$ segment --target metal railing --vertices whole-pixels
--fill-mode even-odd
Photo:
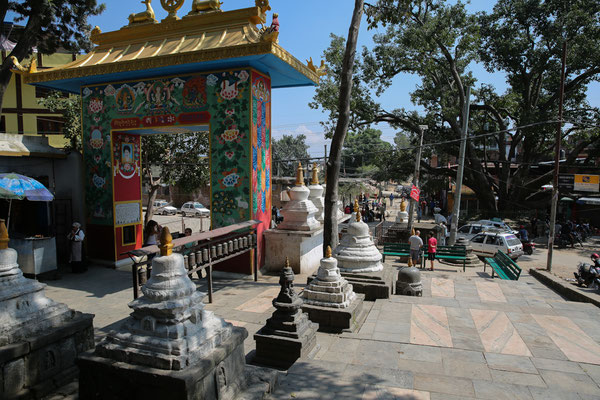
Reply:
[[[205,270],[208,288],[209,303],[213,302],[212,270],[214,265],[246,253],[250,252],[253,266],[254,281],[258,280],[257,242],[256,238],[257,226],[261,221],[252,220],[209,231],[195,234],[173,240],[173,251],[184,254],[184,264],[190,277],[195,273]],[[157,245],[152,245],[124,253],[128,255],[133,262],[132,267],[132,279],[133,297],[137,300],[141,288],[151,276],[152,270],[151,260],[160,251]],[[193,246],[185,246],[192,242]]]

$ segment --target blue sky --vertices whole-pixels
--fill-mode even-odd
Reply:
[[[316,64],[320,63],[321,56],[330,43],[330,33],[346,37],[355,1],[349,0],[302,1],[280,0],[269,0],[272,10],[267,18],[270,24],[272,11],[279,13],[280,29],[279,44],[303,63],[311,56]],[[314,156],[323,156],[324,144],[329,143],[324,138],[320,122],[328,117],[319,110],[313,110],[308,105],[315,93],[315,87],[278,89],[273,91],[272,119],[273,137],[278,138],[285,134],[305,134],[310,147],[309,152]],[[130,13],[142,11],[145,6],[138,1],[126,0],[98,0],[106,4],[106,11],[101,15],[90,19],[90,24],[99,26],[103,32],[119,29],[128,23],[127,17]],[[408,75],[397,78],[395,84],[380,99],[385,108],[391,109],[402,107],[414,109],[409,94],[419,81],[416,77]],[[479,81],[492,84],[502,92],[506,87],[503,75],[487,73],[481,66],[474,65],[472,69]],[[225,11],[253,6],[255,0],[225,0],[221,8]],[[363,19],[359,36],[359,46],[372,44],[371,38],[375,32],[366,30],[366,21]],[[486,0],[475,0],[467,7],[472,11],[490,11],[494,2]],[[392,142],[396,131],[386,126],[377,126],[382,130],[384,140]],[[590,101],[594,104],[600,103],[599,85],[594,85],[590,91]],[[161,8],[160,1],[156,0],[152,3],[157,19],[163,19],[167,13]],[[191,0],[186,0],[179,14],[186,14],[191,5]]]

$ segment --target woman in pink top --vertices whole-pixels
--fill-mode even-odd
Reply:
[[[433,271],[434,269],[434,263],[437,247],[437,239],[434,237],[433,232],[429,232],[429,237],[427,242],[428,246],[428,261],[429,259],[431,264],[430,270]]]

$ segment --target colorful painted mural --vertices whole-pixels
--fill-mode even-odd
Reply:
[[[260,236],[265,229],[270,228],[271,212],[271,96],[270,78],[252,70],[252,138],[251,142],[252,150],[252,214],[254,219],[263,221],[263,224],[257,229]],[[261,265],[264,256],[261,248],[259,248],[259,258]]]
[[[211,200],[212,227],[216,228],[252,218],[249,206],[252,202],[251,196],[252,174],[257,173],[261,180],[259,197],[264,204],[260,206],[260,211],[268,212],[268,202],[270,198],[265,189],[269,182],[270,160],[270,141],[269,126],[262,124],[260,130],[261,139],[253,143],[260,155],[261,167],[255,171],[251,171],[251,105],[251,92],[257,91],[262,105],[257,121],[269,121],[270,106],[266,106],[270,92],[270,84],[267,76],[256,82],[257,88],[251,88],[251,70],[230,70],[204,74],[162,78],[142,81],[105,84],[82,88],[83,116],[84,164],[86,181],[85,189],[88,225],[114,226],[112,176],[124,179],[139,171],[140,147],[132,142],[127,142],[129,135],[121,136],[118,142],[114,140],[111,149],[111,132],[123,132],[137,135],[139,130],[158,129],[173,126],[210,125]]]
[[[88,219],[91,224],[112,225],[111,196],[112,189],[109,177],[112,173],[110,140],[112,130],[125,130],[181,125],[210,124],[211,138],[211,163],[213,167],[213,198],[217,200],[218,210],[213,210],[216,226],[248,218],[247,212],[237,213],[237,200],[235,208],[228,205],[227,199],[248,198],[250,177],[248,169],[249,159],[249,71],[241,70],[194,76],[167,78],[139,82],[115,83],[93,87],[86,87],[82,89],[83,106],[87,112],[83,120],[86,168],[86,175],[90,181],[86,186],[86,198],[92,206],[88,212]],[[130,163],[119,163],[115,168],[122,174],[127,175]]]

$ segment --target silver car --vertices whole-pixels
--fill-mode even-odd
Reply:
[[[514,234],[503,232],[484,232],[471,238],[470,243],[473,250],[473,253],[480,257],[493,257],[499,250],[508,255],[511,259],[515,260],[523,254],[523,249],[521,241]]]
[[[188,202],[183,204],[181,208],[181,212],[182,216],[194,216],[207,217],[210,215],[210,211],[199,202]]]

